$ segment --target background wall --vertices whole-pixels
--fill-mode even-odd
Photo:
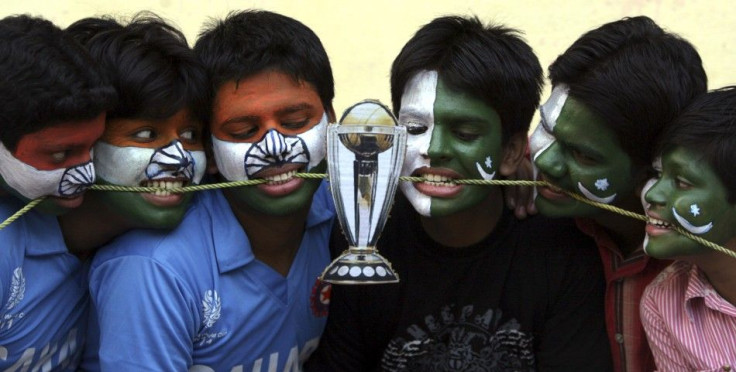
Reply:
[[[348,106],[364,98],[377,98],[390,105],[389,76],[391,62],[403,45],[419,27],[437,16],[450,14],[476,15],[485,22],[499,22],[524,31],[526,39],[536,52],[544,69],[577,38],[583,33],[604,23],[627,16],[648,15],[665,29],[679,34],[695,45],[703,58],[711,89],[736,83],[736,5],[729,0],[625,0],[535,0],[371,0],[365,1],[343,0],[274,0],[248,1],[124,0],[114,1],[92,0],[27,0],[0,4],[0,16],[22,13],[44,16],[63,28],[81,17],[111,15],[124,19],[141,10],[151,10],[181,28],[192,45],[203,24],[213,18],[221,18],[233,10],[256,8],[271,10],[298,19],[314,30],[321,39],[331,59],[336,83],[335,111],[339,114]],[[549,94],[549,86],[544,93]]]

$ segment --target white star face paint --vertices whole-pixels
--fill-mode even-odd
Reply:
[[[43,196],[72,197],[82,193],[95,182],[95,172],[91,161],[71,167],[51,170],[40,170],[21,161],[14,157],[1,142],[0,144],[0,175],[8,186],[24,197],[31,200]]]
[[[483,166],[479,163],[481,162],[476,162],[476,166],[479,173],[483,180],[490,180],[494,179],[496,173],[497,172],[493,171],[491,173],[487,173],[483,168]],[[490,156],[487,156],[485,160],[484,164],[488,169],[492,170],[492,166],[493,164],[492,160]]]
[[[324,160],[326,153],[326,141],[327,115],[323,114],[320,122],[307,131],[295,136],[285,136],[274,130],[268,131],[260,141],[253,143],[232,142],[224,141],[212,136],[214,157],[219,171],[227,181],[241,181],[250,179],[261,170],[267,167],[287,163],[299,163],[306,164],[306,171],[311,170]]]
[[[697,226],[693,224],[688,221],[678,213],[674,207],[672,207],[672,211],[673,215],[679,224],[686,230],[693,234],[697,235],[701,235],[707,233],[713,226],[712,221],[705,225]]]
[[[185,150],[179,141],[173,141],[165,146],[155,149],[134,146],[124,147],[115,146],[103,141],[98,141],[95,145],[95,157],[94,162],[100,178],[114,185],[129,186],[137,186],[144,185],[149,181],[169,179],[185,180],[197,185],[201,180],[204,174],[206,166],[206,157],[204,151],[193,151]]]
[[[430,166],[428,152],[434,127],[434,105],[438,80],[438,75],[436,71],[425,71],[419,72],[412,77],[406,85],[401,100],[401,107],[398,119],[400,125],[407,127],[407,150],[401,173],[402,176],[409,176],[417,169]],[[401,182],[399,186],[404,194],[419,214],[425,216],[430,216],[431,198],[417,190],[412,182]],[[413,127],[427,127],[425,132],[418,134],[411,134]]]

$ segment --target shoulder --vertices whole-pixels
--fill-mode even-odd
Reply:
[[[684,292],[687,286],[690,271],[692,270],[693,266],[692,264],[684,261],[676,261],[662,270],[652,282],[646,288],[644,296],[647,297],[655,297],[676,291],[680,291]]]

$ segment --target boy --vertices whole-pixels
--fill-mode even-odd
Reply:
[[[730,370],[736,367],[736,273],[736,259],[700,244],[672,230],[671,226],[678,226],[693,234],[736,252],[736,164],[733,146],[736,141],[736,89],[729,87],[708,93],[695,100],[677,119],[664,130],[658,148],[660,156],[654,165],[658,173],[656,181],[645,194],[645,208],[649,219],[644,247],[647,254],[656,258],[677,260],[657,277],[647,288],[642,298],[641,311],[642,321],[659,371]]]
[[[306,366],[308,370],[325,371],[415,370],[420,371],[471,370],[588,370],[605,371],[611,366],[603,323],[602,276],[594,251],[583,249],[589,242],[565,220],[554,221],[540,217],[518,222],[504,206],[500,187],[455,185],[449,180],[475,178],[491,179],[512,174],[525,153],[527,129],[538,101],[542,82],[541,68],[531,48],[519,38],[516,31],[500,26],[484,26],[477,18],[441,17],[422,27],[403,49],[393,63],[391,81],[393,105],[400,124],[408,128],[407,151],[401,174],[426,177],[425,183],[403,183],[378,247],[401,277],[398,285],[334,286],[327,328],[314,357]],[[345,246],[335,241],[337,253]]]
[[[583,35],[550,66],[549,71],[553,89],[550,98],[540,109],[542,120],[530,140],[530,148],[539,171],[538,179],[547,181],[563,189],[580,193],[594,201],[613,205],[630,211],[641,211],[638,191],[646,177],[656,136],[694,98],[706,91],[706,76],[698,53],[687,41],[664,31],[647,17],[632,17],[606,24]],[[555,187],[539,187],[535,204],[542,214],[554,217],[587,217],[577,219],[578,228],[596,240],[606,276],[606,322],[615,371],[648,371],[654,368],[639,317],[638,305],[644,288],[668,263],[650,259],[641,251],[643,222],[597,208],[571,198]]]
[[[98,314],[100,338],[99,367],[104,370],[208,371],[237,370],[297,370],[316,345],[325,323],[322,303],[309,302],[317,277],[330,260],[327,245],[334,218],[332,201],[321,181],[294,177],[295,172],[324,172],[326,122],[334,120],[332,105],[334,86],[329,60],[317,36],[307,27],[293,19],[266,11],[245,11],[232,14],[206,29],[193,48],[204,64],[211,81],[210,127],[214,162],[221,181],[264,179],[264,184],[197,193],[181,224],[172,231],[137,230],[117,239],[97,255],[91,269],[92,294]]]
[[[34,369],[72,371],[77,370],[86,333],[88,296],[86,286],[87,262],[66,246],[56,216],[82,203],[84,191],[96,180],[91,161],[91,147],[104,131],[105,111],[114,102],[115,91],[108,85],[85,50],[49,21],[27,16],[12,16],[0,20],[0,208],[0,219],[4,220],[34,198],[48,197],[37,209],[31,210],[0,231],[3,252],[0,256],[0,369],[9,371]]]

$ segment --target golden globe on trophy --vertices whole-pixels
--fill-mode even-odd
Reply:
[[[331,124],[327,130],[327,151],[330,188],[335,204],[339,222],[350,246],[324,270],[321,277],[323,281],[338,284],[363,284],[394,283],[400,281],[389,262],[377,252],[376,243],[388,217],[398,183],[406,147],[406,129],[398,125],[395,118],[387,107],[375,100],[365,100],[347,109],[338,124]]]

